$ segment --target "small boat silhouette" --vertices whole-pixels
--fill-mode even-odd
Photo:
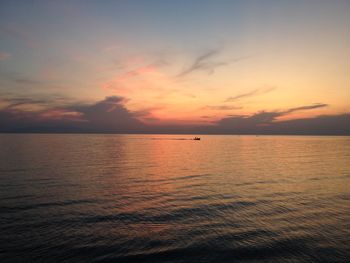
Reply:
[[[200,137],[196,137],[192,140],[200,140]]]

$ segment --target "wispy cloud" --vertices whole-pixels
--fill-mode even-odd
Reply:
[[[244,98],[255,96],[271,92],[272,91],[276,88],[274,87],[270,87],[266,88],[262,88],[256,89],[252,91],[245,93],[240,94],[232,97],[228,97],[225,101],[226,102],[232,102],[243,99]]]
[[[180,72],[177,76],[178,77],[183,77],[192,73],[199,70],[205,70],[205,71],[209,70],[209,72],[212,72],[215,67],[223,64],[223,62],[219,63],[219,65],[216,63],[211,62],[210,59],[219,54],[219,50],[211,50],[207,52],[206,52],[195,58],[191,65]]]
[[[207,74],[211,74],[214,73],[215,69],[219,67],[226,66],[233,63],[249,58],[251,56],[244,56],[226,60],[221,60],[217,57],[221,54],[220,50],[216,49],[214,50],[210,50],[203,53],[195,58],[190,65],[177,74],[176,77],[179,78],[185,77],[191,74],[199,71],[203,71],[209,73]]]
[[[314,103],[316,104],[302,106],[288,109],[283,111],[275,111],[269,112],[263,111],[256,114],[255,113],[256,118],[258,116],[263,117],[259,119],[261,120],[265,120],[262,122],[271,122],[276,120],[276,118],[290,114],[290,113],[298,111],[311,110],[319,108],[323,108],[328,106],[328,104],[320,103]]]
[[[129,92],[135,88],[139,88],[141,86],[149,88],[153,88],[164,81],[167,81],[167,77],[160,68],[164,65],[160,61],[156,61],[152,63],[141,63],[141,65],[137,65],[132,67],[124,65],[120,68],[121,72],[116,75],[113,79],[103,83],[101,87],[104,89],[108,89],[115,90],[119,92]]]
[[[5,103],[7,104],[6,108],[13,108],[24,105],[36,105],[41,104],[39,105],[47,104],[49,101],[45,99],[36,99],[20,97],[18,98],[9,98],[1,99],[0,101]]]
[[[11,71],[2,70],[1,72],[0,70],[0,80],[4,81],[9,82],[16,85],[26,87],[32,87],[36,86],[36,87],[55,88],[61,88],[63,87],[59,82],[49,78],[47,74],[41,76],[41,75],[36,76],[24,75],[22,73]]]
[[[327,107],[328,105],[329,104],[320,103],[316,103],[312,105],[303,106],[294,108],[292,108],[284,112],[285,114],[297,111],[308,110],[310,110],[320,108]]]
[[[234,110],[241,109],[243,108],[239,106],[235,106],[221,105],[217,105],[211,106],[213,105],[208,105],[202,108],[207,109],[214,110],[218,110],[222,111],[221,110],[225,111],[226,110]]]
[[[8,93],[9,94],[4,93],[1,93],[0,96],[1,96],[0,101],[4,106],[5,109],[17,109],[22,107],[23,106],[27,107],[30,106],[36,106],[36,108],[44,108],[63,107],[64,105],[68,105],[73,102],[71,98],[70,98],[58,95],[38,95],[19,96],[14,94]]]

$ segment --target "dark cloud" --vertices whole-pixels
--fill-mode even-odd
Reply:
[[[158,119],[154,119],[147,109],[136,112],[129,111],[125,106],[126,99],[118,96],[111,96],[95,103],[69,103],[59,106],[54,106],[41,110],[34,111],[24,110],[18,106],[27,105],[53,105],[48,101],[56,101],[52,98],[42,99],[21,98],[23,97],[2,99],[1,102],[8,104],[0,110],[0,132],[85,132],[108,133],[183,133],[232,134],[313,134],[317,135],[336,134],[340,135],[345,134],[350,135],[350,113],[339,115],[319,116],[312,118],[299,119],[284,121],[279,121],[278,118],[289,114],[296,111],[311,110],[328,106],[325,104],[315,104],[292,108],[282,111],[262,111],[249,116],[245,115],[232,115],[210,125],[205,126],[183,125],[173,125],[145,124],[137,118],[150,122],[159,121]],[[201,116],[202,119],[210,118],[210,116]]]
[[[237,95],[232,97],[228,97],[225,101],[226,102],[231,102],[239,100],[243,98],[250,97],[267,93],[275,89],[274,87],[270,87],[268,88],[264,88],[256,89],[252,91],[245,93]]]
[[[221,61],[220,62],[217,58],[220,53],[220,50],[211,50],[207,51],[195,58],[191,64],[175,76],[179,78],[187,76],[193,73],[198,71],[202,71],[206,72],[210,74],[214,73],[215,69],[219,67],[224,66],[249,58],[249,56],[244,56],[229,60]]]
[[[144,124],[136,118],[135,114],[124,107],[125,99],[117,96],[111,96],[93,104],[89,104],[77,103],[66,106],[56,107],[38,111],[28,111],[16,109],[14,105],[33,104],[41,104],[46,101],[40,100],[32,100],[29,98],[7,99],[11,104],[0,111],[0,131],[3,132],[29,131],[44,132],[48,131],[67,132],[83,131],[86,132],[135,132],[144,130]]]
[[[86,128],[98,130],[100,129],[106,131],[126,131],[138,128],[142,124],[134,116],[124,105],[125,99],[121,97],[115,96],[110,96],[112,97],[107,97],[103,100],[91,105],[90,104],[84,105],[75,105],[69,108],[70,109],[81,114],[82,114],[83,119],[87,121],[84,123],[87,127]]]
[[[323,116],[307,119],[302,119],[286,121],[278,121],[278,117],[284,116],[296,111],[311,110],[328,106],[327,104],[318,103],[316,104],[292,108],[282,111],[262,111],[250,116],[242,116],[240,115],[227,117],[220,120],[216,126],[207,128],[207,132],[212,133],[223,133],[246,134],[286,134],[291,133],[301,134],[313,131],[313,133],[318,134],[317,130],[320,129],[320,132],[325,130],[325,125],[322,126],[322,121],[318,123],[315,127],[309,126],[318,122],[316,120],[333,120],[337,118],[337,116]],[[337,130],[337,127],[333,127],[327,131],[333,130],[335,134]],[[294,127],[293,130],[288,130],[288,127]],[[345,124],[339,123],[339,127]],[[294,128],[298,126],[298,129]]]
[[[0,110],[0,132],[61,132],[82,131],[86,131],[83,129],[77,129],[80,128],[74,124],[80,121],[73,115],[66,114],[65,118],[58,118],[53,115],[58,111],[49,111],[45,112],[41,111],[27,111],[9,108]],[[69,112],[60,111],[60,113],[64,115],[64,114]]]
[[[306,134],[333,135],[350,135],[350,114],[342,114],[340,115],[325,115],[312,118],[299,119],[280,122],[275,123],[270,129],[270,133],[295,134]]]
[[[203,128],[202,131],[205,133],[230,134],[286,134],[307,135],[305,134],[314,135],[350,135],[350,114],[334,115],[326,115],[309,118],[299,119],[284,121],[277,121],[271,122],[281,113],[271,112],[262,112],[249,117],[232,117],[223,119],[218,122],[216,126]]]
[[[318,104],[309,105],[293,108],[288,109],[283,111],[270,111],[272,112],[262,111],[257,113],[250,116],[236,116],[225,118],[220,121],[219,125],[234,124],[232,123],[238,122],[243,125],[254,125],[256,126],[270,124],[275,121],[279,117],[283,116],[296,111],[309,110],[320,108],[328,106],[327,104],[317,103]]]

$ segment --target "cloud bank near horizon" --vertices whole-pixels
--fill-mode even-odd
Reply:
[[[120,132],[129,132],[136,130],[143,129],[144,124],[136,118],[137,113],[132,113],[124,106],[125,98],[117,96],[111,96],[95,103],[70,103],[66,105],[36,110],[29,110],[24,107],[43,106],[47,103],[47,99],[37,100],[25,98],[13,98],[1,101],[7,102],[7,106],[0,110],[0,131],[3,132]]]
[[[122,133],[189,133],[212,134],[281,134],[350,135],[350,113],[335,115],[323,115],[314,117],[279,121],[278,118],[297,111],[304,111],[327,107],[327,104],[321,103],[306,105],[278,111],[261,111],[248,116],[244,115],[230,116],[221,119],[209,125],[171,125],[147,124],[141,121],[142,117],[149,118],[149,112],[131,112],[125,105],[128,99],[118,96],[110,96],[94,103],[68,102],[63,105],[61,97],[36,99],[24,98],[9,98],[1,99],[0,103],[7,104],[0,111],[0,132],[50,132],[67,133],[71,132]],[[50,107],[47,105],[56,105]]]

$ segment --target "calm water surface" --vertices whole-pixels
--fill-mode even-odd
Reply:
[[[350,262],[350,137],[272,136],[202,136],[202,141],[180,140],[193,135],[18,135],[2,134],[0,138],[0,262]]]

